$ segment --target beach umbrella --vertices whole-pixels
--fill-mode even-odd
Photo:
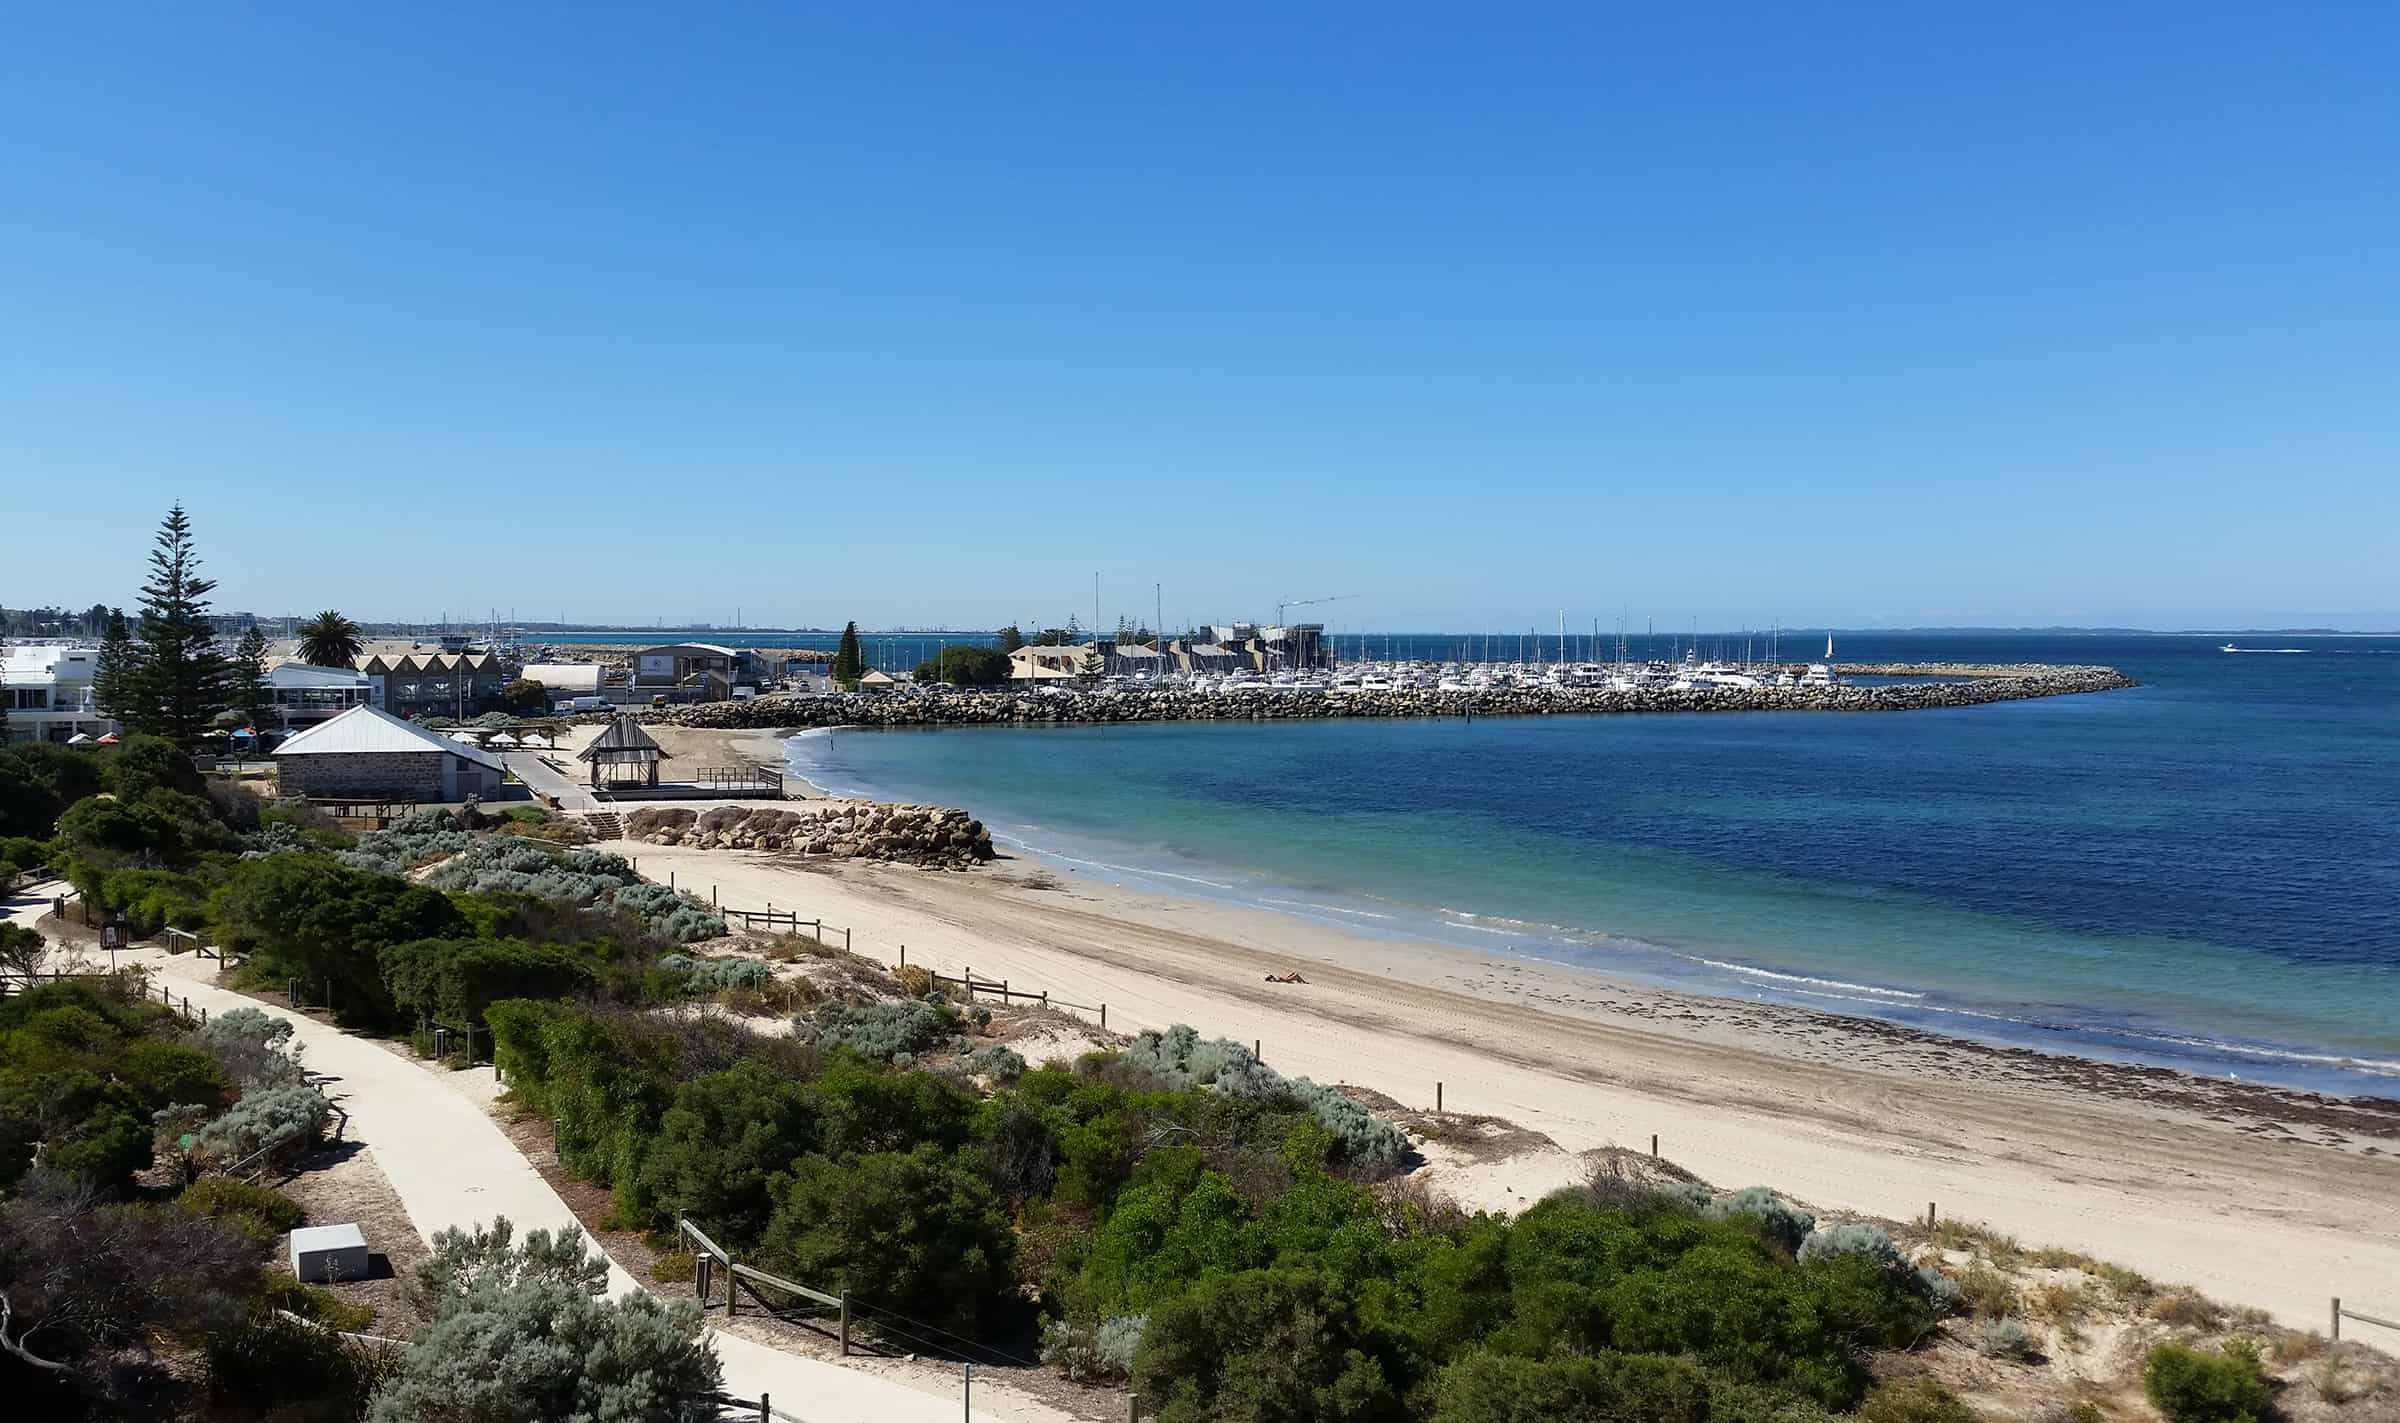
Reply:
[[[94,740],[86,733],[79,732],[69,738],[67,744],[72,745],[89,744]]]
[[[99,738],[96,744],[101,744],[106,745],[119,743],[119,739],[114,733],[106,734]]]

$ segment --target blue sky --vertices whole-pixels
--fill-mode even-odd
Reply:
[[[1165,601],[1169,621],[1270,615],[1278,598],[1358,594],[1322,613],[1341,628],[1498,628],[1656,615],[1661,624],[2400,622],[2400,6],[946,6],[19,6],[0,64],[0,603],[132,601],[148,530],[171,499],[191,507],[226,608],[452,615],[926,625],[1088,617],[1098,571],[1106,620]]]

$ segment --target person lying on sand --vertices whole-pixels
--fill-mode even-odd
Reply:
[[[1265,981],[1272,983],[1299,984],[1306,984],[1307,980],[1295,971],[1284,975],[1270,974],[1265,976]]]

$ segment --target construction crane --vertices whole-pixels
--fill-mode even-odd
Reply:
[[[1276,622],[1278,626],[1284,625],[1286,608],[1297,606],[1303,607],[1353,599],[1363,595],[1332,595],[1334,596],[1306,599],[1289,599],[1281,601],[1277,604],[1277,613]]]

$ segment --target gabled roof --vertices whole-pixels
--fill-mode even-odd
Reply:
[[[660,759],[671,759],[656,741],[628,714],[619,714],[600,735],[577,755],[580,760],[594,760],[604,753],[653,753]]]
[[[360,705],[300,732],[284,742],[272,754],[278,758],[295,755],[438,752],[453,755],[493,770],[505,770],[502,761],[478,748],[449,740],[372,706]]]

